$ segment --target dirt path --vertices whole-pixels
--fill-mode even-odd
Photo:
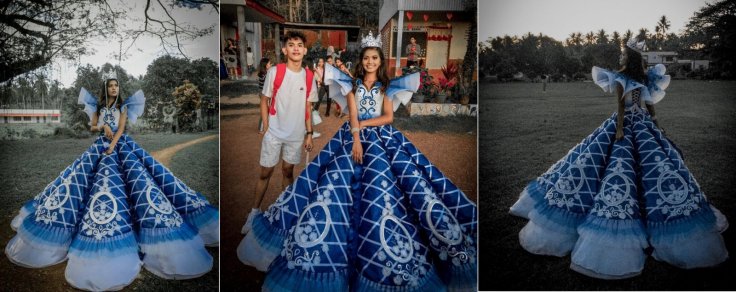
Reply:
[[[154,158],[168,168],[174,154],[181,150],[185,148],[193,145],[211,140],[216,139],[218,135],[214,134],[213,135],[207,136],[182,143],[156,151],[151,152],[151,154]]]
[[[265,274],[243,264],[237,259],[236,248],[242,238],[240,231],[248,213],[253,206],[253,194],[258,174],[261,137],[257,132],[258,118],[258,109],[254,108],[244,109],[225,109],[221,111],[221,179],[220,183],[221,215],[221,291],[238,290],[259,290]],[[477,202],[477,147],[475,134],[459,133],[432,133],[413,131],[401,131],[405,136],[411,140],[421,152],[473,200]],[[309,155],[311,159],[322,149],[347,118],[322,117],[323,123],[315,126],[315,130],[321,133],[321,137],[314,139],[314,152]],[[270,206],[280,193],[282,177],[277,165],[261,207]],[[303,162],[295,167],[295,176],[299,174],[305,166]]]

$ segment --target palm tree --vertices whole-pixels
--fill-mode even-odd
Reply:
[[[618,47],[622,46],[620,34],[616,31],[614,31],[612,35],[612,43],[613,43]]]
[[[639,34],[637,36],[638,40],[640,41],[648,39],[649,32],[647,28],[642,28],[639,30]]]
[[[628,40],[632,38],[633,34],[633,32],[629,29],[624,33],[623,38],[623,42],[627,42]]]
[[[666,17],[664,14],[660,19],[655,29],[656,30],[656,34],[657,48],[661,50],[663,44],[667,36],[666,32],[670,27],[670,22]]]
[[[585,35],[586,45],[590,45],[594,44],[596,39],[596,35],[591,31]]]
[[[600,29],[602,30],[599,30],[596,37],[597,39],[597,43],[600,44],[607,44],[608,42],[608,38],[604,29]]]

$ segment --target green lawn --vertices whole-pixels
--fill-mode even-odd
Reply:
[[[528,220],[507,214],[508,210],[528,182],[540,175],[609,117],[616,108],[615,98],[592,83],[552,83],[544,93],[540,83],[481,83],[479,87],[480,96],[479,115],[479,176],[484,183],[479,184],[480,244],[480,289],[505,290],[701,290],[736,289],[736,280],[732,275],[736,267],[732,258],[717,268],[683,270],[648,258],[642,275],[626,280],[606,281],[586,277],[569,269],[570,256],[561,258],[534,255],[523,250],[518,242],[518,233]],[[656,107],[659,122],[669,136],[683,151],[686,163],[710,201],[732,220],[736,219],[736,170],[736,134],[736,82],[681,81],[675,79],[667,90],[667,95]],[[728,248],[732,253],[736,252],[736,238],[732,227],[723,234]]]
[[[0,196],[4,202],[0,206],[0,237],[3,247],[15,234],[8,225],[22,205],[34,196],[89,147],[95,138],[74,139],[38,138],[13,141],[0,141],[0,160],[2,164],[0,171],[2,189]],[[169,168],[173,173],[194,190],[204,194],[213,205],[219,205],[219,140],[211,140],[185,148],[173,156]],[[64,279],[64,264],[42,269],[27,269],[12,264],[3,256],[0,262],[0,275],[12,275],[17,279],[10,281],[0,280],[0,290],[7,291],[19,290],[44,291],[73,290]],[[219,248],[207,248],[215,260],[213,270],[204,276],[190,280],[178,281],[161,279],[142,269],[137,279],[127,289],[142,291],[217,291],[219,283]],[[134,140],[150,153],[184,142],[218,133],[215,131],[194,134],[151,134],[133,135]]]

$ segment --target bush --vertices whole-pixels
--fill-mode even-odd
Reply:
[[[75,131],[74,129],[67,127],[55,127],[54,129],[53,136],[57,138],[86,138],[90,137],[91,133],[92,132],[86,131]]]
[[[21,134],[22,137],[27,138],[35,138],[39,137],[39,136],[38,132],[33,129],[28,128],[30,129],[25,129]]]

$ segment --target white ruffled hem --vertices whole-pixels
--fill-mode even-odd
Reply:
[[[561,257],[570,253],[574,246],[578,238],[577,232],[569,233],[565,233],[548,229],[536,224],[531,219],[519,233],[519,238],[521,246],[530,253],[542,255],[549,255]]]
[[[581,236],[573,249],[571,258],[572,262],[570,268],[578,272],[591,277],[603,279],[622,279],[632,277],[640,274],[643,269],[646,258],[646,255],[641,247],[635,247],[623,248],[619,246],[609,246],[605,244],[601,244],[601,240],[596,240]]]
[[[712,205],[710,205],[711,209],[716,217],[716,228],[719,233],[723,233],[724,232],[728,229],[729,225],[727,218],[723,215],[721,211],[716,208]]]
[[[10,261],[17,265],[28,268],[41,268],[51,266],[62,262],[66,260],[69,246],[49,246],[44,248],[40,248],[35,245],[27,243],[25,240],[18,235],[16,235],[7,243],[5,250],[6,255]]]
[[[660,245],[653,245],[654,249],[652,256],[659,261],[663,261],[683,269],[688,269],[714,266],[720,264],[728,258],[728,253],[722,235],[716,231],[685,237],[680,240],[670,242]]]
[[[259,271],[266,272],[271,263],[275,260],[278,254],[273,254],[262,247],[257,241],[253,233],[248,233],[238,246],[237,251],[238,259],[245,264],[254,267]]]
[[[93,291],[114,291],[119,290],[129,285],[134,281],[140,270],[141,263],[136,252],[114,257],[87,258],[82,258],[70,255],[65,272],[65,278],[70,285],[78,289]]]
[[[525,188],[517,201],[514,205],[510,207],[509,212],[510,214],[528,219],[529,219],[529,213],[533,210],[535,203],[529,194],[527,188]]]
[[[26,218],[30,215],[30,211],[29,211],[25,207],[21,208],[18,215],[14,217],[14,218],[11,222],[11,226],[12,230],[17,231],[20,227],[25,219]]]
[[[201,238],[206,246],[211,247],[219,246],[220,236],[219,220],[214,220],[198,229],[198,233]]]
[[[249,233],[252,228],[252,223],[254,219],[258,214],[262,213],[259,209],[253,208],[247,217],[246,221],[242,228],[241,229],[241,234],[245,235]]]
[[[144,268],[152,273],[164,279],[174,279],[178,280],[195,278],[204,275],[212,269],[213,265],[213,258],[206,250],[203,245],[202,239],[197,237],[187,240],[180,240],[164,242],[150,245],[140,245],[142,251],[145,255],[143,259]]]

